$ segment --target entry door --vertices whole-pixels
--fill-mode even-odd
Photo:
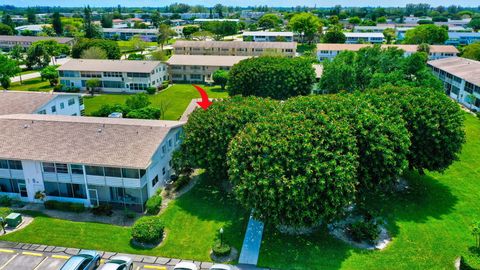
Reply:
[[[90,199],[90,203],[94,206],[98,206],[99,204],[98,193],[96,189],[88,189]]]
[[[21,197],[28,197],[28,193],[27,191],[26,184],[24,183],[20,183],[19,181],[18,185],[19,191]]]

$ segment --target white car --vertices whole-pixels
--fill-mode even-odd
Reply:
[[[198,270],[197,266],[193,263],[189,262],[181,262],[177,264],[176,264],[174,268],[174,270]]]
[[[132,270],[133,268],[133,261],[130,257],[124,256],[114,256],[103,265],[100,269],[101,270]]]
[[[223,264],[216,264],[214,265],[208,269],[212,270],[233,270],[233,267],[229,265]]]

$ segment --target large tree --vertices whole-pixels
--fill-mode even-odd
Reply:
[[[229,75],[228,71],[222,70],[218,69],[220,70],[216,70],[212,75],[212,78],[214,82],[216,85],[220,85],[222,90],[225,90],[225,87],[228,81]]]
[[[286,99],[293,96],[310,94],[316,77],[312,64],[308,59],[264,56],[265,57],[252,58],[241,61],[232,67],[229,73],[228,90],[230,95],[235,95],[269,97],[276,99]]]
[[[59,76],[58,71],[57,71],[55,66],[48,66],[44,68],[40,72],[42,80],[48,80],[50,84],[50,86],[56,86],[54,85],[58,84],[58,78]]]
[[[55,32],[57,35],[61,35],[63,32],[63,27],[61,19],[61,16],[59,12],[57,11],[58,12],[54,12],[52,16],[52,27]]]
[[[262,28],[267,29],[271,29],[276,27],[281,23],[281,19],[275,14],[264,14],[258,21],[258,25]]]
[[[92,16],[92,12],[90,6],[88,6],[84,8],[84,17],[83,15],[84,22],[83,26],[86,38],[95,38],[100,36],[99,30],[98,30],[96,25],[93,22]]]
[[[346,122],[321,114],[317,115],[316,121],[309,119],[301,113],[287,113],[277,112],[261,118],[256,122],[248,124],[231,142],[228,153],[229,178],[233,185],[236,198],[248,209],[253,209],[253,216],[269,224],[299,227],[317,225],[321,222],[327,222],[340,216],[355,199],[355,191],[356,173],[358,166],[355,139]]]
[[[171,27],[166,24],[161,24],[159,27],[158,31],[159,33],[157,41],[161,46],[162,51],[163,49],[164,44],[168,42],[169,39],[176,35],[176,32],[170,28]]]
[[[14,35],[14,28],[13,30],[10,26],[3,23],[0,23],[0,35]]]
[[[467,58],[475,60],[480,61],[480,42],[475,42],[477,43],[474,43],[464,47],[461,56]]]
[[[86,50],[92,47],[98,47],[104,50],[107,54],[107,59],[120,59],[121,55],[120,49],[117,42],[111,40],[99,39],[88,39],[84,38],[77,41],[72,48],[72,58],[80,58],[84,50]]]
[[[408,44],[420,44],[424,43],[431,44],[444,44],[448,37],[448,31],[443,27],[431,24],[422,25],[418,26],[413,29],[407,31],[403,43]]]
[[[81,53],[81,57],[79,58],[86,59],[108,59],[107,54],[105,50],[99,47],[95,46],[94,46],[87,49],[86,49]]]
[[[21,70],[19,67],[18,62],[15,60],[11,59],[5,55],[4,54],[0,54],[0,82],[3,88],[8,89],[10,85],[10,78],[14,76],[20,72]]]
[[[35,66],[41,67],[45,67],[49,64],[53,57],[58,56],[61,54],[69,55],[70,49],[68,46],[69,45],[61,44],[54,40],[42,40],[34,42],[27,50],[26,64],[29,69]]]
[[[474,31],[478,32],[480,29],[480,16],[478,16],[473,18],[472,18],[468,25],[470,27],[474,29]]]
[[[319,28],[321,27],[321,23],[318,17],[314,14],[304,12],[306,13],[300,13],[293,16],[290,20],[288,26],[295,32],[299,34],[301,38],[300,38],[302,42],[312,43],[314,40]]]
[[[338,43],[342,44],[346,42],[346,37],[341,28],[337,26],[332,26],[325,34],[322,41],[325,43]]]

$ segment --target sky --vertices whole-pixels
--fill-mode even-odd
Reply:
[[[446,6],[453,5],[469,6],[476,7],[480,5],[480,1],[476,0],[386,0],[299,0],[182,0],[95,0],[0,0],[0,5],[6,4],[18,6],[58,6],[75,7],[87,5],[104,7],[107,6],[115,6],[119,4],[123,6],[138,7],[146,6],[153,7],[162,7],[175,2],[182,3],[186,3],[192,5],[200,4],[206,6],[212,6],[218,3],[229,6],[256,6],[261,5],[289,7],[294,6],[304,6],[330,7],[335,5],[350,6],[404,6],[409,3],[427,3],[433,6],[443,5]]]

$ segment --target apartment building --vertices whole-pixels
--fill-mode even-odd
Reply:
[[[51,25],[49,24],[34,24],[32,25],[23,25],[15,27],[16,32],[17,30],[18,35],[22,35],[20,34],[25,31],[30,33],[35,36],[42,32],[44,27],[51,27]]]
[[[74,59],[73,59],[58,68],[60,80],[61,84],[69,88],[78,88],[81,90],[86,90],[86,83],[90,78],[99,79],[101,84],[99,90],[106,92],[115,92],[136,93],[144,91],[148,88],[153,87],[157,88],[161,86],[164,81],[168,80],[168,73],[166,64],[159,61],[143,61],[121,60]]]
[[[480,42],[480,33],[478,32],[449,32],[448,35],[448,40],[444,44],[457,46],[460,45],[468,45],[476,42]]]
[[[45,200],[52,200],[82,203],[87,206],[106,204],[143,211],[146,200],[168,181],[172,172],[171,163],[172,152],[180,145],[183,122],[113,118],[79,117],[53,115],[16,114],[0,116],[0,194],[27,202],[42,202],[34,197],[36,193],[45,193]]]
[[[249,59],[249,56],[245,56],[203,55],[173,55],[168,61],[170,77],[173,82],[182,82],[197,83],[212,82],[212,74],[218,69],[229,70],[235,64],[245,59]]]
[[[158,35],[158,30],[156,29],[143,29],[123,28],[104,28],[102,29],[103,37],[107,39],[111,39],[130,40],[132,37],[137,36],[144,40],[145,41],[157,41]]]
[[[260,31],[246,31],[242,33],[243,41],[262,42],[275,42],[279,41],[288,42],[293,42],[294,40],[294,36],[293,32],[280,32]]]
[[[15,91],[7,91],[5,90],[0,92],[0,115],[13,114],[39,114],[60,115],[79,116],[84,114],[83,97],[79,94],[35,92]]]
[[[375,32],[367,32],[363,33],[353,32],[345,32],[346,39],[345,43],[350,44],[366,43],[379,44],[383,43],[384,39],[384,37],[383,33]]]
[[[373,46],[372,44],[335,44],[321,43],[317,45],[317,60],[322,61],[332,59],[342,51],[357,51],[361,49],[366,47]],[[430,45],[429,59],[432,60],[446,58],[455,56],[459,53],[458,49],[453,46],[449,45]],[[398,45],[381,45],[382,48],[394,47],[405,51],[405,56],[408,56],[418,51],[418,45]]]
[[[384,25],[368,26],[356,26],[353,28],[353,32],[368,32],[379,33],[383,33],[383,31],[389,28],[395,29],[395,25],[390,25],[382,24]]]
[[[480,62],[460,57],[454,57],[450,58],[431,61],[428,62],[428,66],[432,69],[433,74],[439,78],[444,84],[445,91],[447,95],[469,108],[480,112]]]
[[[0,35],[0,49],[7,50],[9,50],[15,46],[18,45],[26,49],[31,46],[34,42],[42,40],[54,40],[61,44],[73,45],[74,43],[74,38],[54,37],[32,36],[14,36]]]
[[[268,53],[277,54],[293,57],[295,56],[297,44],[296,42],[257,42],[235,41],[184,41],[178,40],[173,45],[175,54],[186,55],[219,55],[242,56],[260,56]]]

